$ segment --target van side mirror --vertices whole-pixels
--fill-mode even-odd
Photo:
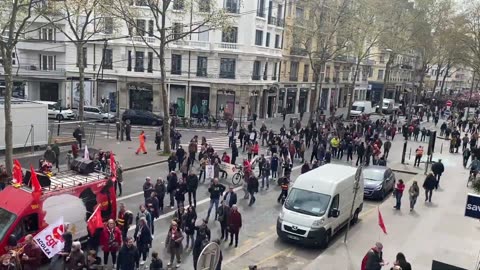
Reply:
[[[338,209],[334,208],[333,207],[330,211],[330,216],[335,218],[339,217],[340,213],[340,211]]]

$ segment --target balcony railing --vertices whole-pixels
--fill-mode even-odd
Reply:
[[[293,47],[290,49],[290,53],[291,55],[302,56],[306,56],[307,54],[307,50],[303,48]]]
[[[272,25],[276,25],[277,23],[277,18],[273,16],[269,16],[268,19],[268,24]]]
[[[277,26],[280,27],[284,27],[284,25],[285,23],[283,18],[277,18]]]
[[[215,43],[215,48],[218,49],[238,50],[240,50],[241,46],[240,44],[234,43],[220,42],[222,43]]]
[[[153,37],[145,37],[137,36],[133,36],[132,39],[135,42],[144,42],[146,41],[148,43],[155,43],[156,39]]]
[[[257,10],[256,16],[259,17],[265,18],[266,14],[265,15],[265,10]]]
[[[210,49],[210,43],[205,41],[201,41],[185,40],[177,40],[172,43],[175,45],[181,47],[189,47],[203,49]]]
[[[252,80],[260,80],[261,76],[262,75],[257,74],[253,74],[252,76]]]
[[[235,72],[220,72],[219,77],[222,78],[231,79],[235,79]]]

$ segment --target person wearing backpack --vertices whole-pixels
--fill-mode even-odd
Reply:
[[[385,265],[382,256],[383,258],[383,246],[380,242],[376,242],[374,247],[371,248],[364,257],[362,261],[361,270],[381,270],[381,268]]]

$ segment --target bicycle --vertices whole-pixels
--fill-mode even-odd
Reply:
[[[232,184],[238,186],[241,182],[243,178],[244,180],[245,175],[243,170],[243,166],[239,165],[236,165],[235,167],[237,171],[232,177]]]
[[[467,182],[467,186],[468,188],[470,181],[473,185],[476,180],[477,182],[477,172],[474,172],[470,171],[469,177]]]

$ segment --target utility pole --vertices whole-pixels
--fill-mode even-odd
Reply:
[[[357,169],[355,176],[354,191],[353,189],[354,195],[352,203],[348,224],[347,222],[347,229],[345,233],[344,239],[344,243],[348,242],[347,241],[348,233],[349,232],[352,219],[352,216],[354,212],[355,204],[356,199],[358,191],[360,187],[360,182],[363,168],[361,164]]]

